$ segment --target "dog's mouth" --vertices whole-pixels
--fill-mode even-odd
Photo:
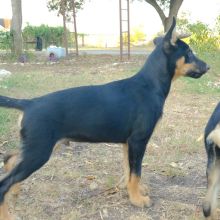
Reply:
[[[198,78],[199,78],[204,74],[207,72],[189,72],[189,74],[188,72],[186,76],[197,79]]]
[[[207,64],[205,67],[199,70],[196,70],[187,72],[186,76],[197,79],[198,78],[199,78],[207,72],[210,68]]]

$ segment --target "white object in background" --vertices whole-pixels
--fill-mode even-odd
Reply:
[[[56,59],[58,59],[66,56],[66,52],[64,48],[60,47],[53,46],[49,46],[47,49],[47,53],[49,58],[54,57]]]
[[[4,77],[12,75],[11,74],[11,72],[4,69],[0,69],[0,77]]]

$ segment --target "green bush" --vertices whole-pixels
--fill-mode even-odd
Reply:
[[[187,39],[186,40],[195,51],[201,54],[204,53],[208,52],[215,53],[219,48],[219,44],[220,24],[220,15],[217,20],[216,25],[216,29],[219,30],[219,33],[211,29],[208,25],[203,23],[199,21],[195,23],[191,24],[189,22],[187,18],[187,15],[183,14],[183,16],[177,20],[178,31],[182,32],[191,33],[192,35]]]
[[[192,24],[188,24],[188,27],[192,35],[189,40],[189,44],[199,53],[210,52],[215,52],[218,48],[218,37],[214,35],[212,30],[205,24],[201,22],[199,22]]]
[[[219,36],[220,34],[220,15],[219,15],[216,20],[216,28]]]
[[[5,50],[10,50],[11,48],[12,40],[10,34],[10,32],[0,31],[0,49]]]
[[[136,27],[131,31],[130,38],[130,42],[133,44],[138,44],[139,42],[144,43],[142,42],[146,41],[146,35],[142,29],[142,27],[138,26],[140,27]]]
[[[23,32],[23,38],[24,42],[28,42],[36,40],[36,37],[41,37],[43,41],[44,47],[48,47],[51,44],[53,44],[57,46],[62,46],[63,40],[64,28],[62,27],[50,27],[46,25],[36,26],[32,26],[28,24],[24,29]]]

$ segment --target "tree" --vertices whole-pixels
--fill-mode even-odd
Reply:
[[[76,12],[81,9],[82,9],[85,2],[85,0],[48,0],[47,3],[49,10],[54,11],[58,11],[58,16],[61,15],[63,16],[64,37],[64,43],[66,50],[67,54],[68,52],[68,43],[67,36],[66,21],[70,21],[71,19],[71,17],[73,17],[74,25],[75,36],[76,52],[77,56],[78,54],[78,43],[77,36],[76,17]]]
[[[64,41],[64,46],[66,50],[66,55],[68,55],[68,47],[67,30],[66,26],[67,14],[66,16],[67,10],[67,0],[51,0],[47,2],[47,6],[50,11],[54,11],[54,10],[58,11],[58,16],[61,15],[62,15],[63,19],[64,37],[63,35]]]
[[[170,27],[171,26],[173,17],[177,17],[178,12],[182,4],[183,0],[143,0],[146,2],[155,8],[155,9],[159,15],[163,24],[164,28],[164,32],[167,32]],[[164,11],[167,9],[169,9],[168,16],[166,16]]]
[[[12,44],[12,52],[14,53],[16,57],[20,57],[22,53],[23,49],[22,31],[22,4],[21,0],[11,0],[12,12],[12,22],[11,26]]]

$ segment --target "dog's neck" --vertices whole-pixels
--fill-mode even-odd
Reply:
[[[162,49],[158,48],[152,52],[148,58],[146,62],[138,74],[139,75],[143,78],[144,78],[146,83],[154,85],[160,90],[161,94],[163,94],[166,98],[169,92],[172,80],[172,73],[168,70],[167,59],[166,55],[163,53]]]

